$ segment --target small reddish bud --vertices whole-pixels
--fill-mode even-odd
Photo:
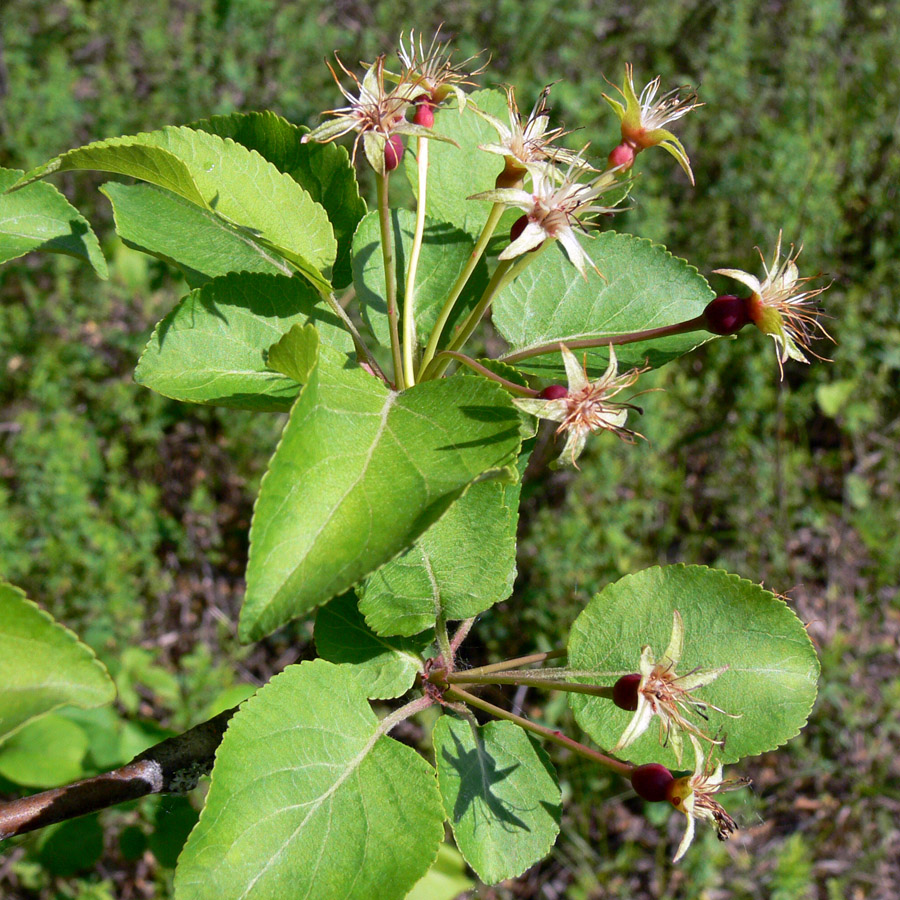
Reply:
[[[413,122],[418,125],[429,129],[433,127],[434,123],[434,113],[432,105],[425,100],[417,105],[413,118]]]
[[[707,329],[714,334],[725,335],[734,334],[751,321],[748,299],[730,295],[722,295],[717,297],[707,305],[703,314]]]
[[[661,764],[652,763],[636,767],[631,774],[631,783],[636,793],[645,800],[652,802],[660,802],[668,799],[667,792],[670,786],[675,780],[670,770]]]
[[[630,168],[633,164],[636,154],[634,146],[624,141],[613,149],[608,158],[608,163],[611,168],[621,167],[626,170]]]
[[[616,706],[627,711],[636,711],[638,704],[638,690],[641,679],[641,675],[637,674],[631,674],[620,677],[613,686],[613,701]]]
[[[552,400],[562,399],[568,396],[568,391],[566,386],[554,384],[555,385],[550,385],[541,390],[539,395],[541,399]]]
[[[384,151],[385,171],[390,172],[397,168],[403,158],[404,150],[404,146],[400,135],[395,134],[388,138],[385,145]]]

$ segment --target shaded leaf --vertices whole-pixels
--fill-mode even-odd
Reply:
[[[267,353],[267,361],[269,368],[291,378],[299,384],[305,383],[316,361],[318,354],[318,333],[315,326],[311,324],[304,325],[296,324],[286,334],[270,347]]]
[[[350,592],[334,599],[317,611],[314,638],[319,656],[337,664],[350,664],[349,669],[369,698],[389,699],[403,695],[412,685],[417,673],[422,670],[422,653],[431,644],[433,634],[420,635],[414,639],[399,637],[380,637],[369,628],[358,608],[355,595]]]
[[[295,380],[268,367],[268,350],[296,325],[316,325],[321,342],[341,352],[352,353],[352,340],[337,317],[328,309],[317,304],[317,293],[300,278],[244,273],[235,273],[213,280],[186,296],[157,326],[135,369],[135,381],[175,400],[257,410],[288,411],[300,388]]]
[[[519,875],[549,852],[558,835],[561,810],[561,794],[555,772],[545,752],[516,724],[504,721],[492,721],[474,731],[469,722],[445,714],[437,723],[433,737],[440,790],[457,845],[466,860],[484,882],[491,884]]]
[[[51,788],[77,779],[83,775],[82,763],[88,748],[88,736],[78,725],[61,715],[50,714],[28,722],[0,746],[0,775],[20,785],[37,788]]]
[[[85,708],[100,706],[111,702],[115,697],[115,688],[105,668],[96,657],[92,649],[79,641],[71,631],[55,622],[49,614],[27,599],[22,590],[0,580],[0,729],[0,742],[32,719],[69,704]]]
[[[318,660],[290,667],[270,681],[234,715],[218,752],[205,808],[180,857],[175,879],[176,900],[260,900],[264,898],[314,897],[318,900],[389,900],[402,897],[432,864],[443,836],[443,815],[433,769],[411,748],[378,734],[378,721],[349,669]]]
[[[23,171],[0,168],[0,263],[20,257],[31,251],[40,250],[63,253],[89,262],[101,278],[108,278],[107,265],[98,241],[88,222],[66,199],[56,188],[48,184],[32,184],[16,192],[3,193],[21,178]]]

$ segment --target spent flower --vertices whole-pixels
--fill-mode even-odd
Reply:
[[[568,389],[565,396],[542,398],[514,398],[513,402],[524,411],[532,415],[560,423],[557,434],[567,432],[567,440],[559,460],[564,463],[569,461],[577,468],[577,460],[590,433],[603,430],[611,431],[627,442],[632,443],[640,435],[625,427],[628,411],[636,408],[631,403],[615,402],[612,398],[635,382],[644,369],[633,369],[621,375],[618,374],[617,360],[611,344],[609,363],[604,375],[592,382],[588,379],[586,369],[566,346],[561,343],[560,347],[568,379]]]
[[[416,83],[402,83],[388,90],[385,81],[384,56],[379,56],[367,70],[361,82],[335,55],[339,68],[355,83],[355,92],[344,87],[333,67],[327,64],[339,88],[350,104],[325,112],[334,117],[302,137],[303,144],[312,141],[326,143],[351,132],[357,132],[353,147],[353,162],[361,139],[367,158],[377,173],[385,174],[385,146],[392,137],[403,134],[448,140],[428,129],[409,121],[405,116],[416,95]]]
[[[471,72],[464,71],[464,67],[477,58],[472,57],[457,64],[452,63],[452,51],[448,51],[448,43],[440,40],[440,28],[426,48],[421,33],[417,37],[414,31],[410,30],[408,46],[404,44],[404,40],[401,35],[398,55],[404,69],[399,78],[401,84],[413,85],[413,99],[418,103],[426,103],[430,106],[436,106],[445,100],[451,93],[455,95],[460,111],[466,106],[467,98],[460,85],[474,85],[470,78],[484,71],[484,65]]]
[[[575,225],[583,230],[593,222],[585,221],[586,216],[618,212],[615,206],[606,206],[593,202],[604,193],[620,185],[609,171],[587,182],[579,182],[576,177],[582,168],[578,162],[571,164],[568,172],[563,176],[551,165],[546,163],[531,168],[532,182],[531,191],[518,188],[500,188],[474,195],[470,198],[502,203],[525,211],[525,226],[499,256],[501,260],[512,259],[538,247],[547,240],[559,240],[572,264],[586,278],[586,264],[599,271],[582,246],[575,233]]]
[[[736,823],[714,798],[716,794],[743,788],[750,784],[750,779],[742,777],[724,780],[722,764],[705,759],[701,743],[691,736],[696,761],[694,774],[675,779],[666,787],[666,799],[687,817],[687,828],[672,861],[677,862],[682,858],[693,840],[695,832],[695,820],[701,819],[711,822],[716,829],[719,840],[727,840],[737,829]]]
[[[788,358],[805,363],[809,362],[804,352],[822,359],[808,346],[816,334],[833,341],[819,319],[822,314],[812,302],[830,285],[805,290],[805,286],[817,276],[800,278],[796,262],[803,247],[794,251],[794,244],[782,259],[782,232],[779,233],[771,263],[767,263],[762,253],[758,249],[766,278],[761,282],[753,275],[737,269],[716,269],[715,272],[739,281],[751,290],[751,296],[746,301],[747,315],[756,327],[774,339],[780,371],[783,379],[783,364]]]
[[[729,667],[695,668],[679,676],[676,670],[683,654],[684,640],[684,625],[680,613],[675,609],[673,616],[673,626],[669,644],[661,657],[655,660],[652,648],[648,644],[642,648],[639,664],[640,679],[636,686],[636,704],[633,717],[612,751],[621,751],[635,742],[649,727],[654,717],[659,717],[660,743],[670,746],[680,765],[683,753],[682,731],[716,744],[686,717],[686,713],[695,713],[706,719],[707,708],[726,715],[723,710],[692,695],[693,692],[714,682]]]
[[[697,95],[692,90],[682,96],[683,87],[676,88],[656,97],[661,81],[659,75],[646,85],[638,96],[634,87],[632,66],[628,63],[622,88],[616,88],[624,100],[625,104],[604,94],[604,99],[611,105],[621,124],[622,143],[611,154],[611,164],[628,168],[636,154],[649,147],[660,146],[675,157],[693,184],[694,179],[687,153],[678,138],[664,127],[679,119],[702,104],[697,101]]]
[[[557,163],[592,170],[591,166],[578,154],[564,148],[554,146],[554,142],[567,133],[562,127],[550,128],[548,102],[551,86],[547,85],[542,91],[530,114],[526,118],[520,113],[513,88],[506,86],[509,124],[474,106],[474,110],[498,131],[499,142],[480,145],[480,149],[503,156],[506,161],[506,167],[498,180],[498,184],[515,184],[535,165],[542,166],[547,163]]]

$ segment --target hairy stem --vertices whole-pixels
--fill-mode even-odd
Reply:
[[[586,694],[611,699],[613,695],[612,687],[567,682],[532,676],[527,673],[471,675],[465,672],[447,674],[446,679],[449,684],[457,684],[461,685],[472,684],[519,685],[533,686],[545,689]]]
[[[0,804],[0,840],[32,831],[50,824],[78,817],[130,800],[155,793],[184,793],[195,787],[200,776],[208,773],[212,768],[216,750],[220,744],[230,718],[237,711],[236,706],[178,736],[167,739],[145,751],[119,769],[27,797]]]
[[[415,385],[414,356],[417,339],[415,317],[415,285],[419,259],[424,235],[427,188],[428,152],[429,140],[419,136],[417,143],[418,194],[415,232],[411,250],[404,297],[403,324],[403,355],[404,379],[407,386]]]
[[[506,672],[510,670],[566,656],[568,651],[564,648],[551,651],[533,654],[496,663],[473,668],[466,671],[464,675],[479,675],[494,672]]]
[[[500,360],[510,364],[533,357],[558,351],[561,343],[571,350],[596,348],[638,342],[678,334],[707,329],[704,317],[701,316],[684,322],[643,331],[592,338],[573,340],[558,340],[501,356]]]
[[[394,265],[394,253],[391,214],[389,206],[388,188],[389,174],[382,175],[376,172],[377,199],[381,237],[383,264],[385,272],[385,289],[394,373],[395,389],[402,390],[405,386],[400,341],[398,328],[397,283]]]
[[[458,627],[450,643],[450,650],[455,655],[459,647],[468,635],[475,621],[475,617],[470,618],[462,621]]]
[[[460,701],[498,718],[513,722],[528,731],[567,748],[580,755],[613,770],[622,776],[628,778],[633,770],[634,766],[586,746],[565,735],[561,732],[533,722],[523,717],[507,711],[459,688],[454,686],[445,693],[446,698]]]
[[[506,379],[469,357],[456,351],[446,350],[438,353],[435,358],[436,365],[445,357],[449,360],[455,360],[484,376],[498,383],[508,391],[518,396],[535,398],[539,396],[539,392]]]
[[[380,720],[376,733],[378,737],[382,736],[390,732],[393,728],[413,715],[433,705],[435,701],[430,697],[426,695],[413,700],[396,710],[390,713]]]
[[[428,342],[419,367],[419,380],[422,379],[426,370],[436,354],[440,339],[457,301],[483,254],[506,207],[504,204],[496,203],[492,208],[476,244],[469,257],[466,265],[455,283],[439,313],[437,320]]]
[[[437,614],[435,626],[435,633],[440,653],[447,671],[452,671],[453,667],[454,654],[453,647],[449,638],[446,618],[443,612],[440,610]]]

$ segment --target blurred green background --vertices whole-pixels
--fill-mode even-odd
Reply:
[[[554,115],[601,156],[616,143],[617,122],[600,96],[631,61],[641,82],[661,73],[664,85],[695,84],[706,105],[675,126],[693,161],[696,189],[664,152],[645,153],[633,209],[616,219],[617,227],[664,243],[706,273],[721,265],[758,271],[757,244],[769,253],[779,230],[804,247],[800,271],[834,280],[825,300],[837,345],[816,347],[832,364],[789,365],[780,384],[771,341],[755,332],[715,343],[659,372],[640,427],[649,441],[630,448],[608,435],[590,443],[579,474],[538,472],[524,490],[517,593],[482,618],[468,652],[472,663],[559,645],[584,602],[604,583],[645,565],[680,561],[721,566],[785,594],[821,650],[821,696],[808,729],[784,750],[747,763],[755,791],[734,796],[742,832],[722,846],[707,828],[679,868],[668,863],[683,822],[632,797],[619,780],[557,754],[566,802],[562,835],[550,858],[518,879],[475,894],[485,898],[896,898],[900,893],[900,655],[900,490],[900,328],[895,287],[900,281],[900,70],[900,4],[831,0],[717,3],[698,0],[481,2],[149,0],[120,4],[74,0],[6,0],[0,11],[0,165],[27,169],[81,142],[239,110],[271,109],[302,125],[341,102],[322,58],[332,48],[349,64],[395,47],[401,26],[431,31],[442,21],[464,58],[487,48],[492,61],[481,83],[514,83],[523,109],[553,80]],[[117,243],[98,176],[81,174],[54,181],[96,226],[112,264],[108,283],[68,259],[32,256],[0,269],[0,572],[90,642],[112,669],[121,692],[117,710],[50,717],[73,751],[30,774],[0,759],[0,794],[117,766],[149,744],[232,704],[285,665],[312,653],[309,625],[301,624],[250,648],[238,648],[235,635],[253,496],[282,424],[280,417],[180,405],[132,385],[131,371],[153,325],[187,289],[176,272]],[[187,799],[145,800],[6,845],[0,857],[0,896],[7,898],[161,898],[170,896],[172,864],[197,812]],[[567,722],[564,701],[555,698],[543,714],[550,722]],[[539,696],[516,698],[534,714]],[[711,275],[720,292],[734,285]]]

